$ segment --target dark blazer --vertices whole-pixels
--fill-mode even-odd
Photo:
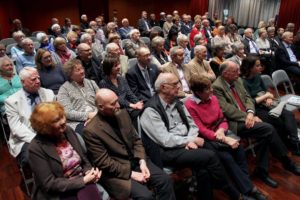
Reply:
[[[245,54],[248,54],[246,55],[250,54],[250,46],[249,42],[251,42],[246,38],[245,37],[242,41],[242,43],[243,43],[245,47],[244,46]],[[254,40],[252,40],[255,44],[256,44]]]
[[[130,149],[135,159],[145,159],[146,157],[144,148],[141,141],[134,128],[126,110],[122,109],[115,114],[123,140],[118,137],[111,126],[105,121],[103,116],[98,113],[84,129],[84,133],[83,136],[90,156],[96,166],[103,171],[100,181],[108,192],[113,197],[119,197],[119,199],[125,199],[130,195],[131,187],[131,165],[128,154],[126,150],[126,146]]]
[[[149,32],[151,28],[151,26],[148,20],[143,18],[142,18],[138,20],[138,28],[142,36],[149,36]],[[149,31],[148,31],[145,23],[147,23],[148,27],[149,27]]]
[[[191,32],[192,28],[190,25],[191,24],[188,24],[182,23],[181,28],[181,33],[185,34],[186,35],[187,35]]]
[[[152,97],[150,90],[148,87],[143,75],[137,64],[134,67],[130,68],[126,74],[126,78],[129,86],[132,91],[139,100],[143,100],[145,102],[150,98]],[[148,68],[148,72],[152,88],[153,87],[154,89],[154,84],[160,72],[157,66],[153,64],[149,64]]]
[[[40,200],[53,200],[59,199],[59,195],[68,191],[73,190],[77,190],[83,188],[85,185],[83,181],[83,177],[65,178],[63,173],[63,169],[60,157],[58,155],[55,149],[55,145],[47,138],[43,135],[37,134],[35,138],[32,141],[29,146],[29,163],[34,175],[35,184],[33,194],[33,199]],[[79,155],[81,159],[81,166],[83,167],[84,173],[92,167],[83,152],[80,144],[74,131],[68,126],[65,132],[66,138],[70,143],[74,149]]]
[[[298,67],[299,66],[297,62],[294,62],[290,61],[290,58],[285,46],[284,47],[283,43],[280,43],[279,47],[276,49],[275,53],[276,65],[278,69],[282,69],[286,68],[290,66],[294,66]],[[296,54],[293,48],[292,49],[296,57]],[[298,58],[297,58],[298,60],[300,59]]]
[[[227,119],[229,123],[229,129],[233,131],[235,133],[237,133],[237,126],[238,122],[244,122],[246,117],[247,113],[240,110],[236,101],[232,94],[232,93],[226,81],[220,76],[214,81],[213,85],[214,92],[218,99],[220,105],[223,111],[224,115]],[[241,78],[238,79],[238,80],[234,82],[234,86],[242,102],[246,109],[246,110],[250,110],[255,111],[254,103],[253,100],[246,90],[243,84],[243,82]]]

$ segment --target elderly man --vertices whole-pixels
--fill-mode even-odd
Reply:
[[[82,43],[78,45],[77,50],[77,55],[78,53],[77,59],[78,59],[82,61],[82,64],[85,70],[86,78],[93,80],[98,84],[102,80],[103,76],[103,73],[101,63],[96,59],[92,57],[92,51],[90,45],[89,45],[85,43]]]
[[[183,48],[179,46],[174,46],[176,47],[171,48],[170,52],[170,56],[172,61],[164,64],[161,69],[163,73],[164,72],[172,73],[180,80],[181,86],[178,94],[179,96],[180,97],[184,97],[192,95],[188,84],[189,78],[190,80],[191,73],[190,69],[185,65],[183,64],[184,56],[184,50]]]
[[[190,25],[189,21],[188,16],[187,14],[183,14],[182,19],[181,29],[181,33],[187,35],[191,32],[192,28]]]
[[[122,21],[122,26],[119,30],[120,35],[122,40],[124,39],[128,39],[129,37],[129,32],[134,28],[131,26],[129,26],[129,22],[127,18],[123,18]]]
[[[134,29],[129,32],[130,40],[126,42],[124,47],[125,51],[125,54],[130,58],[135,58],[136,56],[136,49],[143,46],[145,47],[147,46],[140,38],[140,34],[139,30],[135,29]]]
[[[253,30],[251,28],[247,28],[244,32],[244,37],[245,37],[243,41],[242,41],[245,46],[245,52],[247,55],[250,54],[258,55],[260,54],[259,49],[257,45],[253,39]]]
[[[52,29],[52,26],[55,24],[59,24],[59,20],[56,18],[52,18],[51,21],[51,25],[49,26],[47,32],[48,30],[48,34],[52,35],[56,35],[55,34]]]
[[[80,19],[81,19],[80,25],[81,31],[85,31],[84,30],[89,28],[89,24],[87,15],[86,14],[82,14]]]
[[[242,62],[242,61],[245,57],[246,55],[244,53],[244,47],[243,43],[239,42],[235,42],[232,46],[232,50],[233,56],[227,59],[227,60],[231,61],[235,63],[239,66],[241,66]]]
[[[94,29],[88,28],[90,29],[86,29],[86,33],[83,34],[80,38],[80,42],[82,43],[86,43],[90,45],[92,49],[92,56],[99,61],[99,62],[103,60],[103,50],[104,52],[103,45],[102,46],[101,41],[95,38],[96,32],[95,33]],[[85,34],[89,34],[91,36],[89,36]]]
[[[96,34],[95,38],[99,40],[103,46],[103,48],[105,43],[106,45],[106,41],[104,32],[101,25],[102,21],[100,18],[96,18],[95,20],[97,21],[91,21],[89,25],[91,29],[92,28],[94,31],[95,29]],[[96,26],[95,24],[96,22]]]
[[[219,76],[213,84],[213,88],[225,116],[228,120],[229,124],[229,129],[243,138],[255,138],[258,143],[257,150],[257,161],[255,173],[264,183],[274,188],[278,186],[277,182],[268,176],[268,153],[269,145],[272,152],[281,162],[284,168],[296,175],[300,175],[300,166],[292,162],[287,155],[288,151],[282,142],[273,126],[267,123],[262,122],[255,114],[255,108],[253,100],[247,92],[239,75],[240,73],[238,65],[231,61],[225,61],[220,67],[221,76]]]
[[[196,45],[194,49],[195,55],[195,56],[187,65],[187,67],[191,70],[191,74],[194,74],[203,75],[210,79],[213,82],[216,78],[216,77],[213,71],[210,66],[208,61],[205,60],[207,56],[207,50],[205,46],[201,45]]]
[[[24,33],[21,31],[17,31],[12,34],[12,36],[16,43],[17,43],[16,46],[12,47],[10,51],[12,59],[13,58],[15,58],[18,54],[22,54],[24,51],[22,47],[22,41],[25,37]]]
[[[114,92],[108,89],[99,89],[96,94],[96,102],[98,109],[98,113],[85,128],[83,136],[87,146],[88,152],[94,162],[94,165],[104,171],[100,181],[112,198],[117,199],[125,199],[129,198],[136,199],[155,199],[152,192],[148,189],[147,185],[155,188],[157,199],[164,200],[173,200],[175,197],[171,181],[167,175],[147,158],[141,141],[136,132],[133,126],[130,118],[126,110],[120,110],[120,106],[118,102],[118,97]]]
[[[125,76],[125,75],[128,70],[128,57],[125,55],[121,55],[120,48],[116,43],[109,43],[108,45],[107,43],[106,50],[106,55],[113,57],[119,57],[120,59],[121,71],[121,75]]]
[[[184,50],[184,59],[183,64],[186,64],[190,62],[191,58],[191,52],[189,48],[189,40],[187,36],[183,34],[179,34],[181,35],[178,35],[177,40],[177,44],[183,48]]]
[[[33,109],[38,103],[52,101],[56,98],[52,90],[46,89],[40,87],[40,78],[38,73],[36,69],[31,67],[24,67],[19,74],[23,88],[6,99],[5,106],[8,122],[11,130],[9,142],[11,156],[12,155],[17,158],[21,166],[25,166],[28,161],[28,146],[32,139],[34,138],[35,134],[31,127],[29,119]]]
[[[150,63],[151,61],[151,57],[150,50],[146,47],[141,47],[136,51],[137,53],[137,64],[131,68],[130,68],[126,74],[126,77],[128,84],[133,92],[140,101],[141,99],[144,103],[145,102],[152,97],[155,92],[154,85],[154,83],[160,71],[156,65]]]
[[[27,37],[31,36],[31,33],[29,29],[24,27],[23,27],[22,23],[20,19],[14,19],[13,22],[13,27],[14,25],[13,29],[10,30],[10,35],[12,36],[13,33],[18,31],[22,31]]]
[[[21,46],[24,51],[23,53],[18,54],[15,56],[16,62],[16,68],[17,72],[21,72],[19,71],[26,66],[35,67],[36,67],[35,62],[35,49],[33,43],[33,42],[30,38],[26,38],[22,40],[21,45]]]
[[[298,77],[300,77],[300,58],[298,58],[297,59],[296,54],[292,46],[291,46],[293,43],[293,33],[291,32],[284,32],[282,36],[282,42],[279,46],[275,52],[276,64],[279,69],[282,69],[289,73],[290,73],[297,76]]]
[[[152,160],[160,166],[168,166],[177,168],[190,167],[194,170],[198,185],[197,183],[198,194],[200,199],[212,199],[212,188],[211,181],[221,186],[221,189],[229,195],[231,199],[248,199],[242,197],[237,190],[230,182],[223,167],[215,154],[210,150],[201,148],[204,144],[204,140],[198,136],[198,129],[185,107],[177,98],[180,87],[180,81],[174,74],[168,73],[161,73],[158,77],[155,83],[155,88],[157,92],[147,103],[144,111],[141,117],[142,135],[143,142],[145,146],[146,151]]]
[[[138,28],[142,36],[144,36],[149,37],[151,29],[152,28],[147,18],[147,13],[146,11],[142,11],[141,16],[141,17],[138,21]]]

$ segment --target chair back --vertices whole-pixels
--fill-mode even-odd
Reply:
[[[137,58],[132,58],[128,60],[128,69],[129,69],[135,65],[137,64]]]
[[[141,37],[140,39],[149,47],[150,47],[150,38],[148,37]]]
[[[295,94],[295,92],[292,84],[287,74],[284,70],[277,70],[272,73],[272,78],[275,85],[278,91],[278,86],[282,84],[284,87],[286,95],[287,94]]]
[[[122,40],[121,41],[121,48],[124,49],[126,42],[130,40],[131,39],[124,39]]]
[[[280,97],[279,93],[273,81],[269,75],[261,75],[261,78],[267,90],[268,89],[274,89],[277,97]]]
[[[11,54],[11,48],[17,45],[17,43],[13,43],[6,46],[6,53],[9,57]]]
[[[1,40],[0,43],[5,45],[6,46],[10,44],[16,43],[16,41],[12,38],[5,38]]]

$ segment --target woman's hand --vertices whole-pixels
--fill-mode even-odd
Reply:
[[[273,103],[273,99],[272,98],[268,98],[268,100],[267,98],[265,102],[266,106],[271,107]]]
[[[102,171],[101,173],[98,168],[93,169],[95,168],[90,169],[92,170],[88,170],[83,178],[84,183],[86,184],[90,183],[94,183],[98,182],[101,176]]]
[[[232,149],[236,149],[239,145],[239,141],[235,139],[228,137],[225,136],[224,143],[225,143],[231,147]]]
[[[219,128],[215,133],[215,136],[218,141],[224,142],[225,136],[224,129],[223,128]]]
[[[143,104],[144,106],[143,101],[140,101],[134,104],[130,104],[129,106],[133,109],[139,110],[143,109]]]

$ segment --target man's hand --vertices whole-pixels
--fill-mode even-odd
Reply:
[[[189,150],[190,149],[197,149],[198,148],[197,144],[193,142],[189,142],[185,147],[185,149]]]
[[[225,138],[224,128],[220,128],[215,132],[215,136],[218,141],[220,141],[224,142]]]
[[[255,122],[262,122],[262,121],[259,117],[255,116],[254,119]]]
[[[198,147],[202,147],[203,146],[205,141],[204,140],[204,139],[200,137],[196,137],[194,141],[194,142]]]
[[[132,171],[131,176],[132,179],[140,183],[146,183],[147,181],[142,173],[134,171]]]
[[[273,103],[273,99],[272,98],[268,98],[268,100],[267,98],[265,102],[266,106],[271,107]]]
[[[255,122],[254,118],[254,114],[250,112],[249,112],[246,117],[245,121],[245,125],[247,129],[248,129],[253,127]]]
[[[140,168],[141,172],[143,175],[146,181],[150,178],[150,172],[146,164],[146,161],[142,159],[141,159],[139,163],[140,163]]]

